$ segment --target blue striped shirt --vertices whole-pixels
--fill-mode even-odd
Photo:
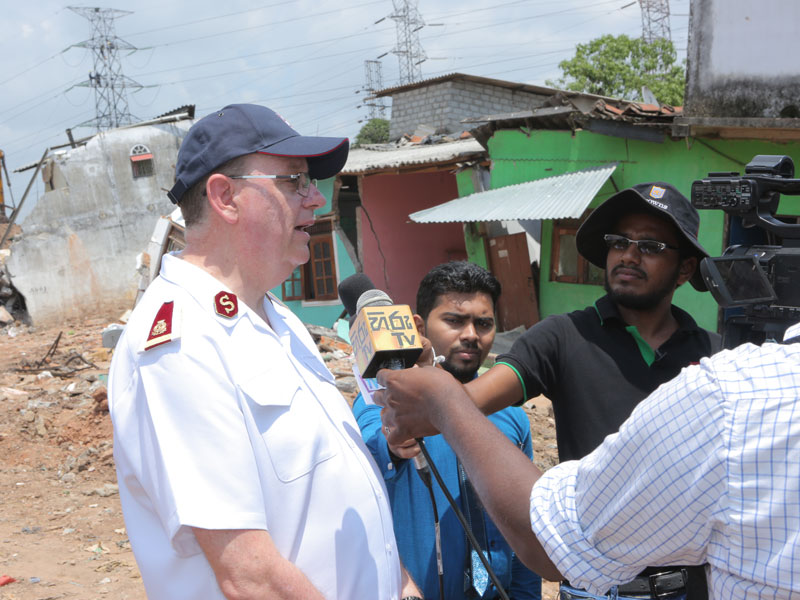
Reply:
[[[619,430],[583,460],[562,463],[545,473],[532,489],[530,505],[531,527],[558,569],[572,584],[601,595],[613,585],[630,581],[647,565],[696,564],[707,562],[711,598],[800,598],[800,349],[800,343],[787,345],[767,344],[760,347],[747,344],[702,360],[700,365],[688,367],[641,403]]]

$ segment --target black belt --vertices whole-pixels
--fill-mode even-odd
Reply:
[[[640,595],[648,595],[653,598],[661,598],[671,595],[685,592],[689,576],[685,569],[665,571],[648,575],[640,575],[630,582],[618,586],[618,593],[621,595],[635,594]]]
[[[694,598],[700,600],[707,597],[707,589],[704,566],[690,566],[686,567],[662,568],[649,568],[630,582],[618,586],[618,595],[623,596],[633,595],[642,596],[647,596],[651,598],[662,598],[681,593],[689,592],[690,600]],[[572,588],[568,581],[564,583]]]

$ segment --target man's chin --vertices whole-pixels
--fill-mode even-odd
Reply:
[[[480,365],[476,364],[455,364],[446,360],[442,365],[442,367],[457,379],[463,383],[465,383],[472,380],[477,372]]]

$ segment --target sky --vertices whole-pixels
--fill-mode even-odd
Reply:
[[[117,36],[136,50],[119,50],[123,75],[142,86],[127,93],[129,111],[135,120],[145,120],[186,104],[195,104],[198,118],[230,103],[248,102],[266,105],[280,113],[301,134],[354,137],[370,114],[364,103],[365,61],[380,59],[383,88],[401,84],[398,57],[391,52],[398,46],[393,0],[229,0],[224,3],[205,0],[141,0],[129,3],[74,4],[55,0],[0,0],[0,143],[10,175],[11,191],[2,172],[7,204],[20,202],[34,170],[16,174],[12,170],[38,161],[46,148],[67,143],[66,129],[71,128],[76,139],[94,133],[94,128],[78,126],[95,118],[95,91],[86,85],[94,63],[93,52],[77,45],[92,37],[91,22],[68,7],[97,7],[115,10],[114,29]],[[573,57],[576,45],[606,34],[641,36],[642,16],[638,0],[417,0],[417,11],[425,25],[418,32],[420,45],[427,58],[420,66],[423,80],[455,72],[538,85],[559,79],[558,62]],[[671,34],[681,61],[686,57],[690,0],[670,0]],[[19,218],[27,214],[44,191],[40,176],[35,179]]]

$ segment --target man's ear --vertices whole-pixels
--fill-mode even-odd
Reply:
[[[679,275],[677,283],[678,287],[690,279],[694,274],[698,266],[698,259],[694,255],[681,261],[679,268]]]
[[[239,216],[239,209],[238,205],[235,201],[236,191],[234,182],[223,174],[215,173],[208,178],[206,185],[206,193],[210,208],[226,222],[230,224],[237,223]]]
[[[425,336],[425,323],[420,315],[414,313],[413,317],[416,327],[418,331],[421,335]]]

